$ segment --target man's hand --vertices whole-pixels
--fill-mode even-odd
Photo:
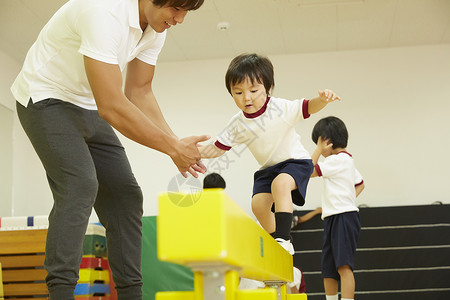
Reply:
[[[198,173],[206,173],[206,168],[200,160],[201,156],[197,146],[198,143],[208,140],[211,137],[207,135],[203,135],[201,136],[193,136],[180,139],[175,147],[175,152],[169,155],[180,172],[184,177],[187,177],[187,171],[196,178],[198,177]]]

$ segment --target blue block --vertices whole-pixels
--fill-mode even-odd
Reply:
[[[83,283],[79,283],[78,285],[77,283],[75,290],[74,295],[78,296],[85,295],[85,296],[97,294],[96,295],[104,294],[102,295],[109,295],[110,293],[110,285],[108,284],[101,284],[93,283],[95,284]]]

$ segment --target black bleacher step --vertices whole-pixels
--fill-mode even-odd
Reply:
[[[384,207],[362,208],[360,210],[360,214],[362,226],[390,226],[423,224],[427,224],[450,223],[450,207],[449,203],[444,205],[430,205],[408,206]]]
[[[450,204],[445,204],[441,205],[428,205],[406,206],[378,207],[360,208],[360,213],[362,226],[395,226],[404,225],[427,224],[450,223]],[[294,229],[312,229],[323,228],[323,222],[319,215],[306,222],[297,225]],[[294,215],[301,216],[311,211],[294,211]]]
[[[362,229],[358,244],[358,248],[369,248],[375,245],[378,247],[392,247],[415,246],[444,245],[450,245],[450,226],[444,225],[436,226],[430,227],[395,228],[388,228]],[[323,231],[300,230],[291,230],[291,235],[293,238],[293,243],[295,251],[312,250],[322,249]]]
[[[415,249],[393,250],[371,251],[365,251],[357,250],[355,257],[355,269],[359,270],[370,269],[381,269],[404,268],[416,268],[450,266],[450,247],[446,248],[437,248]],[[305,263],[307,259],[303,259],[299,258],[299,263]],[[296,256],[300,256],[298,253]]]
[[[424,291],[416,290],[407,292],[406,291],[396,292],[395,291],[389,292],[380,292],[374,291],[369,294],[363,294],[355,293],[355,299],[362,300],[416,300],[450,300],[450,291]],[[316,294],[312,295],[307,292],[307,296],[308,300],[324,300],[325,298],[324,294],[320,295]]]
[[[362,229],[358,243],[358,248],[373,247],[374,244],[378,247],[394,247],[407,246],[438,245],[446,245],[450,244],[450,226],[442,225],[440,226],[436,226],[430,227],[418,227],[402,228],[387,228],[383,227],[379,228],[371,227],[375,229]]]
[[[441,270],[414,270],[400,271],[384,272],[382,277],[379,272],[367,272],[359,273],[355,271],[356,290],[361,292],[376,291],[380,292],[384,291],[395,290],[399,291],[402,290],[427,289],[446,289],[450,288],[450,284],[449,280],[450,276],[450,269],[445,269]],[[323,292],[323,280],[321,274],[309,274],[304,272],[304,277],[306,285],[307,293],[314,293]]]
[[[305,272],[321,271],[321,254],[320,252],[316,252],[314,253],[307,253],[295,254],[293,258],[293,265]]]
[[[358,270],[377,269],[408,268],[424,268],[448,266],[450,267],[450,247],[448,248],[433,248],[421,249],[397,250],[369,251],[363,251],[357,250],[355,257],[355,269]],[[317,251],[316,252],[302,253],[296,253],[293,258],[294,266],[298,267],[304,272],[312,272],[321,270],[321,252]]]
[[[304,272],[304,278],[306,286],[306,293],[320,293],[324,292],[323,281],[321,274],[309,274]],[[308,294],[308,300],[310,299]]]
[[[314,231],[312,232],[308,231],[294,230],[290,232],[293,239],[293,244],[294,248],[296,251],[305,250],[313,250],[322,249],[323,237],[323,230],[319,231]]]
[[[383,277],[377,272],[363,272],[361,273],[355,272],[355,279],[359,291],[386,290],[410,290],[419,288],[423,289],[442,288],[450,288],[450,269],[432,270],[421,269],[415,270],[409,269],[405,271],[397,271],[383,272]]]

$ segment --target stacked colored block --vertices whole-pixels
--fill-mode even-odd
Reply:
[[[45,244],[48,225],[48,216],[21,216],[19,217],[0,217],[0,261],[3,265],[3,272],[0,271],[0,275],[7,284],[5,287],[0,279],[0,300],[4,297],[11,299],[16,296],[21,298],[29,296],[33,298],[37,295],[48,298],[48,292],[45,282],[46,272],[43,266],[44,262]],[[80,280],[76,292],[76,300],[117,300],[111,273],[107,259],[106,238],[106,231],[100,224],[89,224],[83,246],[83,258],[80,268]]]
[[[107,257],[106,235],[105,228],[98,224],[89,224],[85,236],[83,246],[83,254],[82,261],[80,265],[79,278],[75,291],[75,296],[76,300],[113,300],[117,299],[114,288],[111,285],[111,273]]]

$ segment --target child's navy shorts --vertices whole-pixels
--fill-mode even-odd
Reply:
[[[322,274],[323,278],[331,278],[339,280],[340,276],[337,270],[340,266],[349,265],[353,271],[354,263],[354,255],[356,251],[357,243],[361,229],[359,213],[355,211],[351,212],[347,212],[330,216],[324,219],[324,232],[322,258]]]
[[[285,161],[258,171],[254,175],[254,180],[253,195],[260,193],[271,193],[271,185],[276,176],[282,173],[286,173],[292,176],[296,182],[297,188],[291,192],[293,203],[299,206],[304,206],[307,187],[310,177],[313,171],[314,166],[311,159],[290,159]]]

